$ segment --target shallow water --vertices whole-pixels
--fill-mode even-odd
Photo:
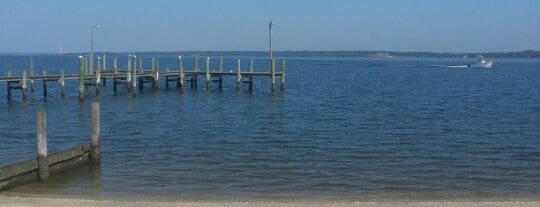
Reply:
[[[25,104],[21,102],[17,91],[11,103],[5,99],[5,90],[0,90],[0,121],[5,123],[0,128],[0,166],[35,156],[35,112],[41,108],[47,110],[49,147],[52,152],[88,142],[90,138],[89,117],[91,100],[99,100],[101,107],[102,162],[99,169],[85,168],[42,184],[32,184],[13,189],[6,193],[28,193],[116,198],[121,197],[198,200],[287,199],[340,199],[367,200],[371,199],[536,198],[540,195],[540,66],[540,60],[496,59],[493,69],[443,67],[469,64],[468,59],[404,59],[296,58],[287,58],[287,80],[285,92],[270,92],[268,79],[256,79],[253,91],[236,91],[233,78],[227,78],[223,90],[188,89],[181,93],[174,88],[165,89],[163,81],[156,93],[149,87],[135,97],[126,94],[121,85],[117,94],[112,93],[112,84],[103,86],[100,98],[95,96],[92,88],[87,89],[86,100],[81,104],[77,101],[75,81],[68,83],[68,97],[60,99],[57,86],[49,85],[49,96],[44,101],[39,83]],[[75,57],[50,55],[34,57],[35,64],[57,72],[59,67],[72,68],[77,64]],[[2,67],[27,67],[27,57],[0,56]],[[162,68],[176,69],[175,57],[164,55],[159,57]],[[226,70],[235,68],[234,57],[225,57]],[[260,70],[269,64],[262,58],[256,58],[256,67]],[[243,68],[247,68],[247,60],[243,58]],[[185,67],[192,66],[187,57]]]

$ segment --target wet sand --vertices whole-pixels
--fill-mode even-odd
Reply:
[[[236,206],[247,207],[305,207],[310,206],[333,207],[429,207],[433,206],[436,207],[540,207],[540,201],[434,201],[412,202],[401,202],[397,201],[387,202],[312,202],[308,201],[302,202],[267,202],[269,201],[259,202],[255,201],[251,202],[235,202],[231,201],[211,202],[175,201],[140,201],[118,200],[103,200],[81,199],[64,198],[40,197],[0,196],[0,207],[8,206],[12,207],[57,206],[92,207],[110,206],[127,207],[147,207],[159,206],[200,207]]]

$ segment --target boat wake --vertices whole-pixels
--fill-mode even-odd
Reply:
[[[470,66],[468,65],[398,65],[396,66],[403,67],[433,67],[450,68],[467,68]]]

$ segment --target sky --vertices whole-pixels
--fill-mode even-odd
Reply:
[[[89,1],[71,0],[0,0],[0,52],[33,53],[84,52],[90,51],[91,25],[99,25],[100,30],[95,32],[94,51],[99,52],[186,51],[267,51],[269,46],[268,23],[272,19],[277,22],[272,27],[273,50],[315,51],[328,50],[374,50],[440,52],[485,52],[518,51],[529,49],[540,50],[540,1],[536,0],[190,0],[95,0]]]

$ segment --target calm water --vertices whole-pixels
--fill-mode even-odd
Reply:
[[[134,98],[127,95],[121,86],[117,94],[113,94],[111,84],[104,86],[100,97],[95,97],[92,87],[88,89],[85,102],[78,104],[75,81],[68,83],[68,97],[60,99],[57,87],[49,83],[49,96],[44,100],[39,83],[27,103],[21,103],[19,92],[10,103],[5,98],[5,82],[0,85],[0,166],[36,156],[35,115],[40,108],[47,110],[49,151],[55,151],[90,141],[89,114],[91,101],[98,99],[102,109],[102,162],[100,168],[83,168],[43,184],[31,184],[14,189],[6,193],[27,193],[81,197],[178,199],[185,200],[309,199],[363,200],[378,199],[534,199],[540,196],[540,60],[497,59],[493,69],[443,67],[450,65],[465,65],[473,61],[465,59],[361,59],[287,58],[287,87],[285,92],[270,93],[268,79],[256,80],[252,93],[244,88],[236,93],[233,77],[227,79],[223,90],[188,89],[182,94],[174,88],[165,89],[163,81],[157,94],[148,88]],[[54,72],[61,67],[74,71],[77,61],[74,56],[50,56],[35,56],[36,68]],[[27,56],[0,56],[0,74],[12,67],[14,75],[27,66]],[[161,68],[176,68],[174,55],[160,55]],[[235,57],[224,57],[227,70],[234,68]],[[262,57],[255,60],[257,69],[266,67],[268,63]],[[186,57],[185,68],[191,67],[190,57]],[[216,57],[212,57],[212,68],[217,66]],[[241,57],[247,69],[246,57]]]

